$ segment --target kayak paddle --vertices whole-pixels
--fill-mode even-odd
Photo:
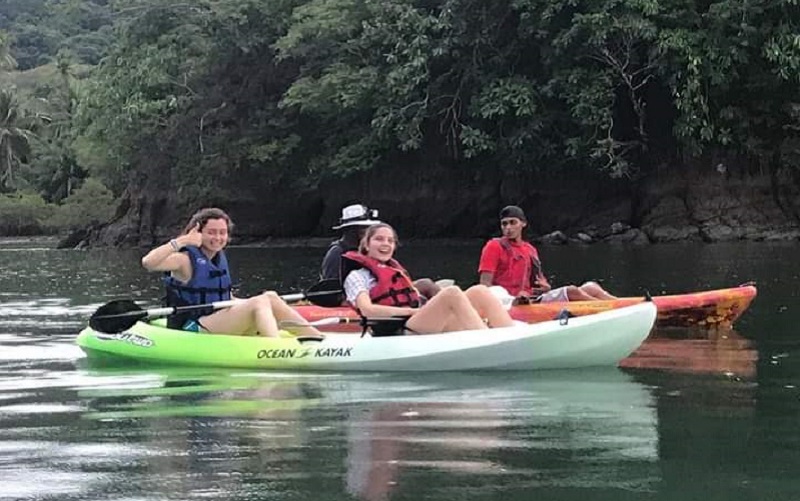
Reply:
[[[286,327],[323,326],[343,324],[361,324],[365,322],[393,321],[408,320],[409,316],[407,315],[396,315],[398,316],[378,317],[361,317],[357,318],[349,317],[327,317],[313,321],[303,322],[299,322],[288,320],[280,322],[280,327]]]
[[[215,302],[207,304],[147,309],[142,308],[132,300],[124,299],[122,300],[114,300],[98,308],[90,318],[89,325],[95,331],[112,334],[125,331],[141,320],[163,317],[179,313],[194,311],[213,311],[232,306],[242,300],[236,299]],[[334,279],[320,281],[305,292],[283,295],[279,296],[285,301],[290,302],[306,299],[317,305],[325,307],[331,307],[340,305],[342,300],[342,292],[339,281]]]

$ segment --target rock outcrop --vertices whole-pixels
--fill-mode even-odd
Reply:
[[[512,203],[524,207],[529,219],[529,236],[552,243],[576,243],[615,242],[637,244],[693,240],[706,242],[740,240],[800,240],[799,210],[800,190],[788,177],[756,171],[694,167],[656,171],[639,180],[613,179],[592,171],[563,173],[536,171],[508,173],[483,169],[457,169],[426,165],[420,161],[359,173],[345,179],[323,181],[315,188],[260,181],[256,174],[220,180],[212,198],[199,202],[173,188],[180,184],[168,167],[156,164],[130,183],[112,223],[65,241],[70,247],[81,245],[150,246],[175,234],[193,211],[205,205],[225,207],[236,223],[235,233],[239,242],[278,237],[302,237],[332,235],[331,226],[337,221],[342,206],[357,200],[380,210],[380,218],[394,225],[403,237],[486,237],[497,233],[497,213],[502,206]]]

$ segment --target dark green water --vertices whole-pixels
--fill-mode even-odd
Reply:
[[[800,382],[800,244],[680,245],[636,248],[606,246],[543,248],[545,266],[558,283],[598,279],[619,294],[669,293],[731,286],[754,279],[760,294],[733,331],[709,335],[671,330],[646,343],[647,355],[630,363],[650,368],[501,374],[314,375],[174,369],[103,369],[88,366],[72,340],[97,306],[113,298],[131,297],[153,306],[161,294],[157,278],[139,269],[140,251],[57,251],[37,243],[0,240],[0,499],[38,500],[305,500],[310,499],[507,500],[800,500],[800,400],[797,387]],[[233,248],[230,253],[245,296],[267,287],[289,293],[312,285],[323,248]],[[401,257],[416,276],[453,277],[463,284],[473,281],[481,242],[410,246],[401,249]]]

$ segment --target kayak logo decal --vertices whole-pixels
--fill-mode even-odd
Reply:
[[[351,357],[353,347],[345,348],[314,348],[292,349],[273,349],[259,350],[257,354],[257,359],[300,359],[309,357],[316,358],[336,358]]]
[[[312,354],[313,349],[311,348],[304,348],[296,357],[294,357],[299,359],[304,358]]]
[[[105,341],[116,341],[125,342],[137,346],[145,348],[150,348],[156,344],[150,339],[144,336],[131,332],[121,332],[123,333],[107,334],[98,333],[94,335],[98,340]]]

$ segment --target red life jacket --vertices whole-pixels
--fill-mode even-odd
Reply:
[[[520,256],[506,237],[500,237],[495,239],[503,249],[509,258],[511,260],[528,257],[531,265],[529,277],[522,277],[522,290],[528,289],[525,286],[525,278],[529,279],[529,286],[533,288],[541,286],[542,282],[546,282],[546,278],[544,277],[541,263],[537,256],[538,254],[530,243],[524,241],[525,247],[529,253],[527,256]]]
[[[342,255],[343,270],[341,277],[346,277],[348,272],[361,268],[367,268],[376,279],[377,284],[368,292],[373,303],[390,306],[407,307],[418,307],[420,303],[420,297],[407,271],[394,258],[384,263],[355,251],[349,251]]]

